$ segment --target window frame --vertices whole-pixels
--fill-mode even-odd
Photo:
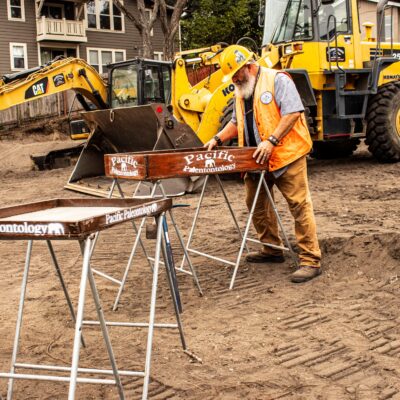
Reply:
[[[96,51],[98,52],[99,66],[99,74],[103,74],[108,72],[102,70],[103,63],[102,65],[102,58],[101,53],[102,51],[106,52],[107,51],[112,52],[112,63],[115,63],[115,53],[118,52],[122,52],[123,54],[123,59],[121,62],[126,60],[126,49],[119,49],[111,48],[113,49],[107,48],[101,48],[87,47],[86,49],[87,61],[90,65],[90,51]]]
[[[27,69],[28,69],[28,60],[27,47],[27,43],[23,43],[11,42],[9,43],[10,55],[10,61],[11,71],[23,71]],[[14,64],[13,47],[16,46],[22,46],[24,49],[24,68],[16,68]]]
[[[80,46],[67,43],[50,44],[42,43],[38,42],[38,57],[39,65],[43,65],[43,62],[41,58],[41,49],[43,48],[47,48],[59,50],[64,50],[65,52],[69,49],[75,49],[76,51],[76,57],[80,59]]]
[[[65,9],[64,4],[53,3],[49,2],[50,3],[46,3],[43,5],[49,7],[53,7],[60,8],[61,10],[61,18],[57,20],[64,19],[65,19]],[[50,19],[54,19],[56,18],[47,17],[46,18]]]
[[[25,0],[20,0],[21,2],[21,18],[13,18],[11,15],[11,4],[10,0],[7,0],[7,12],[8,20],[13,21],[25,22]]]
[[[96,28],[90,27],[89,28],[88,22],[88,18],[87,3],[85,3],[85,21],[86,29],[90,31],[100,32],[119,33],[125,33],[125,17],[123,13],[121,11],[121,30],[115,30],[114,27],[113,0],[108,0],[110,4],[110,23],[111,29],[104,29],[100,28],[100,17],[99,0],[92,0],[96,3],[95,4]],[[122,5],[125,1],[121,0]]]
[[[153,57],[154,57],[153,59],[157,61],[164,61],[164,53],[161,51],[153,51]],[[156,57],[158,58],[155,58]]]

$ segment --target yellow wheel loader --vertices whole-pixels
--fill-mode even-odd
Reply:
[[[357,0],[287,0],[283,1],[265,0],[265,24],[261,62],[270,67],[287,70],[292,76],[307,108],[310,129],[314,142],[313,156],[321,158],[330,158],[349,155],[355,150],[360,138],[365,138],[370,151],[380,162],[400,161],[400,43],[384,42],[384,16],[390,9],[388,0],[380,0],[377,6],[377,39],[372,38],[372,24],[365,23],[366,36],[361,39]]]
[[[377,6],[376,40],[372,36],[372,23],[365,23],[366,36],[361,38],[357,0],[266,0],[260,14],[264,27],[262,50],[258,60],[261,65],[290,72],[304,103],[310,131],[314,143],[312,155],[318,158],[335,158],[351,155],[362,138],[366,138],[369,150],[381,162],[391,162],[400,161],[400,43],[383,41],[384,24],[388,30],[388,22],[383,18],[390,10],[392,2],[380,0]],[[222,73],[217,67],[222,48],[218,46],[205,49],[199,54],[188,51],[178,54],[173,67],[172,105],[175,117],[189,125],[204,143],[209,139],[227,122],[232,111],[233,82],[222,83]],[[189,82],[187,72],[192,65],[209,66],[209,74],[193,86]]]

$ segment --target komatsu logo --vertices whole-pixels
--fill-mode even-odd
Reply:
[[[223,89],[222,92],[225,97],[231,93],[235,90],[235,88],[234,84],[230,84],[230,85]]]

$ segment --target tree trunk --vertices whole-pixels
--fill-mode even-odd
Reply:
[[[137,16],[133,14],[118,0],[113,0],[113,2],[118,9],[132,22],[138,30],[142,40],[142,48],[140,52],[139,50],[139,55],[144,58],[148,58],[153,59],[154,52],[153,51],[153,46],[151,34],[154,24],[157,18],[159,7],[159,0],[154,0],[154,4],[151,10],[151,14],[150,18],[147,17],[146,12],[146,8],[143,0],[137,0],[136,3],[137,3],[138,15]]]
[[[175,36],[178,31],[180,18],[185,7],[186,7],[188,0],[176,0],[171,17],[168,19],[167,9],[168,7],[165,0],[159,0],[160,18],[162,30],[164,34],[164,46],[163,51],[165,59],[168,60],[174,59],[173,58],[175,50]]]

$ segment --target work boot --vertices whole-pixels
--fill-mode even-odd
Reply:
[[[321,268],[319,267],[307,266],[300,266],[300,268],[292,274],[291,279],[292,282],[296,283],[300,283],[308,281],[316,277],[321,274]]]
[[[245,259],[247,262],[254,263],[283,263],[285,260],[283,255],[274,255],[263,253],[262,251],[259,251],[255,252],[251,252],[246,255]]]

